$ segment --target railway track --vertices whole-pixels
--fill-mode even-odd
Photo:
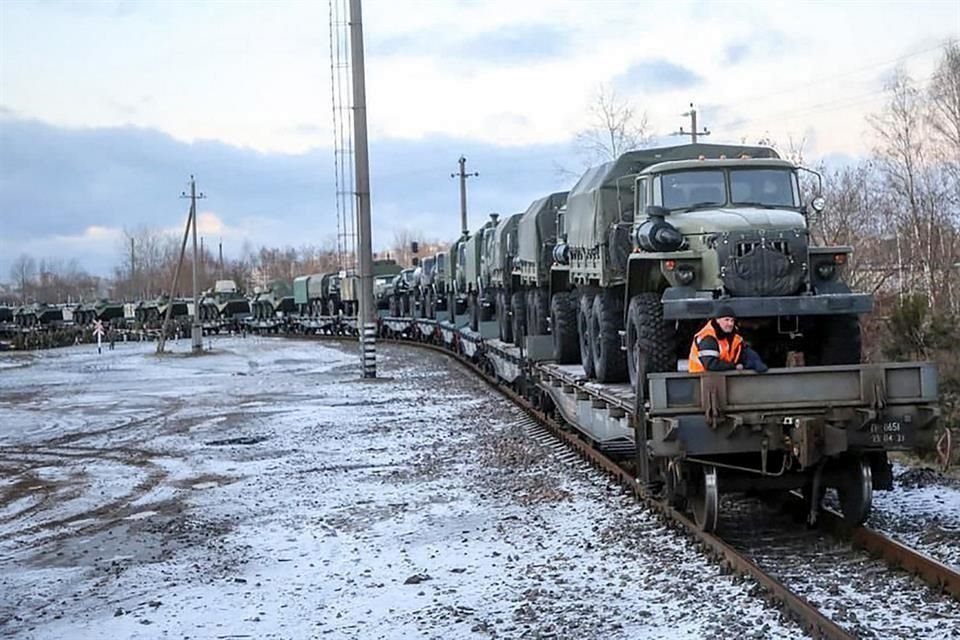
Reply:
[[[544,411],[517,389],[525,384],[505,384],[486,360],[482,346],[469,357],[459,343],[453,349],[443,341],[438,328],[430,335],[416,328],[425,321],[410,321],[411,331],[385,330],[379,340],[438,351],[452,357],[530,415],[540,427],[538,441],[546,433],[621,485],[632,496],[699,543],[716,560],[737,573],[752,578],[785,613],[815,638],[844,639],[867,637],[916,637],[915,632],[936,634],[945,630],[944,621],[960,620],[960,573],[882,534],[865,527],[848,528],[837,514],[825,510],[818,530],[808,530],[792,521],[785,525],[783,513],[756,518],[756,512],[744,516],[742,521],[730,521],[719,534],[704,533],[687,515],[665,503],[649,488],[642,485],[627,464],[618,463],[578,434],[556,411]],[[295,337],[349,338],[354,329],[347,325],[328,334],[299,335]],[[848,584],[896,585],[867,594],[865,589],[850,591]],[[797,583],[796,577],[819,575],[820,584]],[[887,613],[874,615],[864,608],[872,603]],[[831,542],[825,550],[820,542],[826,533]],[[811,547],[823,552],[819,558],[809,556]],[[858,607],[863,615],[851,614],[851,607]],[[750,532],[756,534],[759,544],[750,540]],[[907,617],[899,608],[911,609]]]

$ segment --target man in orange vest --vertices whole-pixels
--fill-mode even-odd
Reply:
[[[714,317],[695,335],[691,346],[688,361],[688,368],[691,373],[696,373],[751,369],[762,374],[769,369],[757,353],[747,345],[737,331],[735,313],[729,306],[721,306]]]

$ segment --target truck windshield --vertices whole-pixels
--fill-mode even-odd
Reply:
[[[663,207],[672,210],[679,210],[723,205],[727,202],[724,172],[720,170],[693,170],[664,173],[661,178]]]
[[[731,195],[732,204],[765,206],[774,207],[799,207],[796,183],[793,173],[789,170],[764,168],[766,169],[734,169],[730,171]]]

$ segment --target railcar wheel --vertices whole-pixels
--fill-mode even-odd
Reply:
[[[688,494],[688,501],[691,507],[695,522],[699,529],[706,532],[714,532],[717,527],[719,511],[719,495],[716,469],[712,466],[703,466],[702,470],[698,469],[695,471],[696,475],[691,490]]]
[[[837,492],[841,510],[845,522],[852,526],[859,526],[866,520],[870,513],[872,506],[873,483],[871,466],[868,460],[860,459],[846,468],[843,474],[843,480],[837,488]]]
[[[575,364],[579,361],[578,328],[578,316],[576,304],[570,293],[562,290],[552,296],[551,305],[552,330],[554,353],[554,359],[560,364]]]
[[[664,483],[663,488],[663,496],[666,502],[672,507],[682,511],[686,505],[686,500],[681,491],[682,486],[681,467],[679,462],[673,460],[661,463],[661,472]]]
[[[577,325],[579,340],[581,361],[586,377],[592,379],[595,375],[595,366],[592,346],[596,339],[595,335],[592,329],[593,312],[592,311],[594,294],[589,292],[584,292],[580,297],[577,318]]]

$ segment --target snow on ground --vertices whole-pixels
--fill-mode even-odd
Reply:
[[[873,494],[873,509],[868,524],[907,545],[924,552],[932,558],[960,570],[960,481],[942,475],[930,469],[909,468],[899,464],[894,464],[895,485],[893,491],[878,491]]]
[[[381,380],[361,382],[355,345],[249,338],[215,340],[213,355],[155,357],[149,344],[121,344],[100,356],[88,346],[34,354],[17,368],[0,367],[0,633],[25,638],[515,638],[695,638],[708,637],[795,638],[803,634],[758,598],[755,584],[724,574],[689,543],[632,502],[597,473],[529,437],[529,418],[443,356],[405,348],[381,347]]]

